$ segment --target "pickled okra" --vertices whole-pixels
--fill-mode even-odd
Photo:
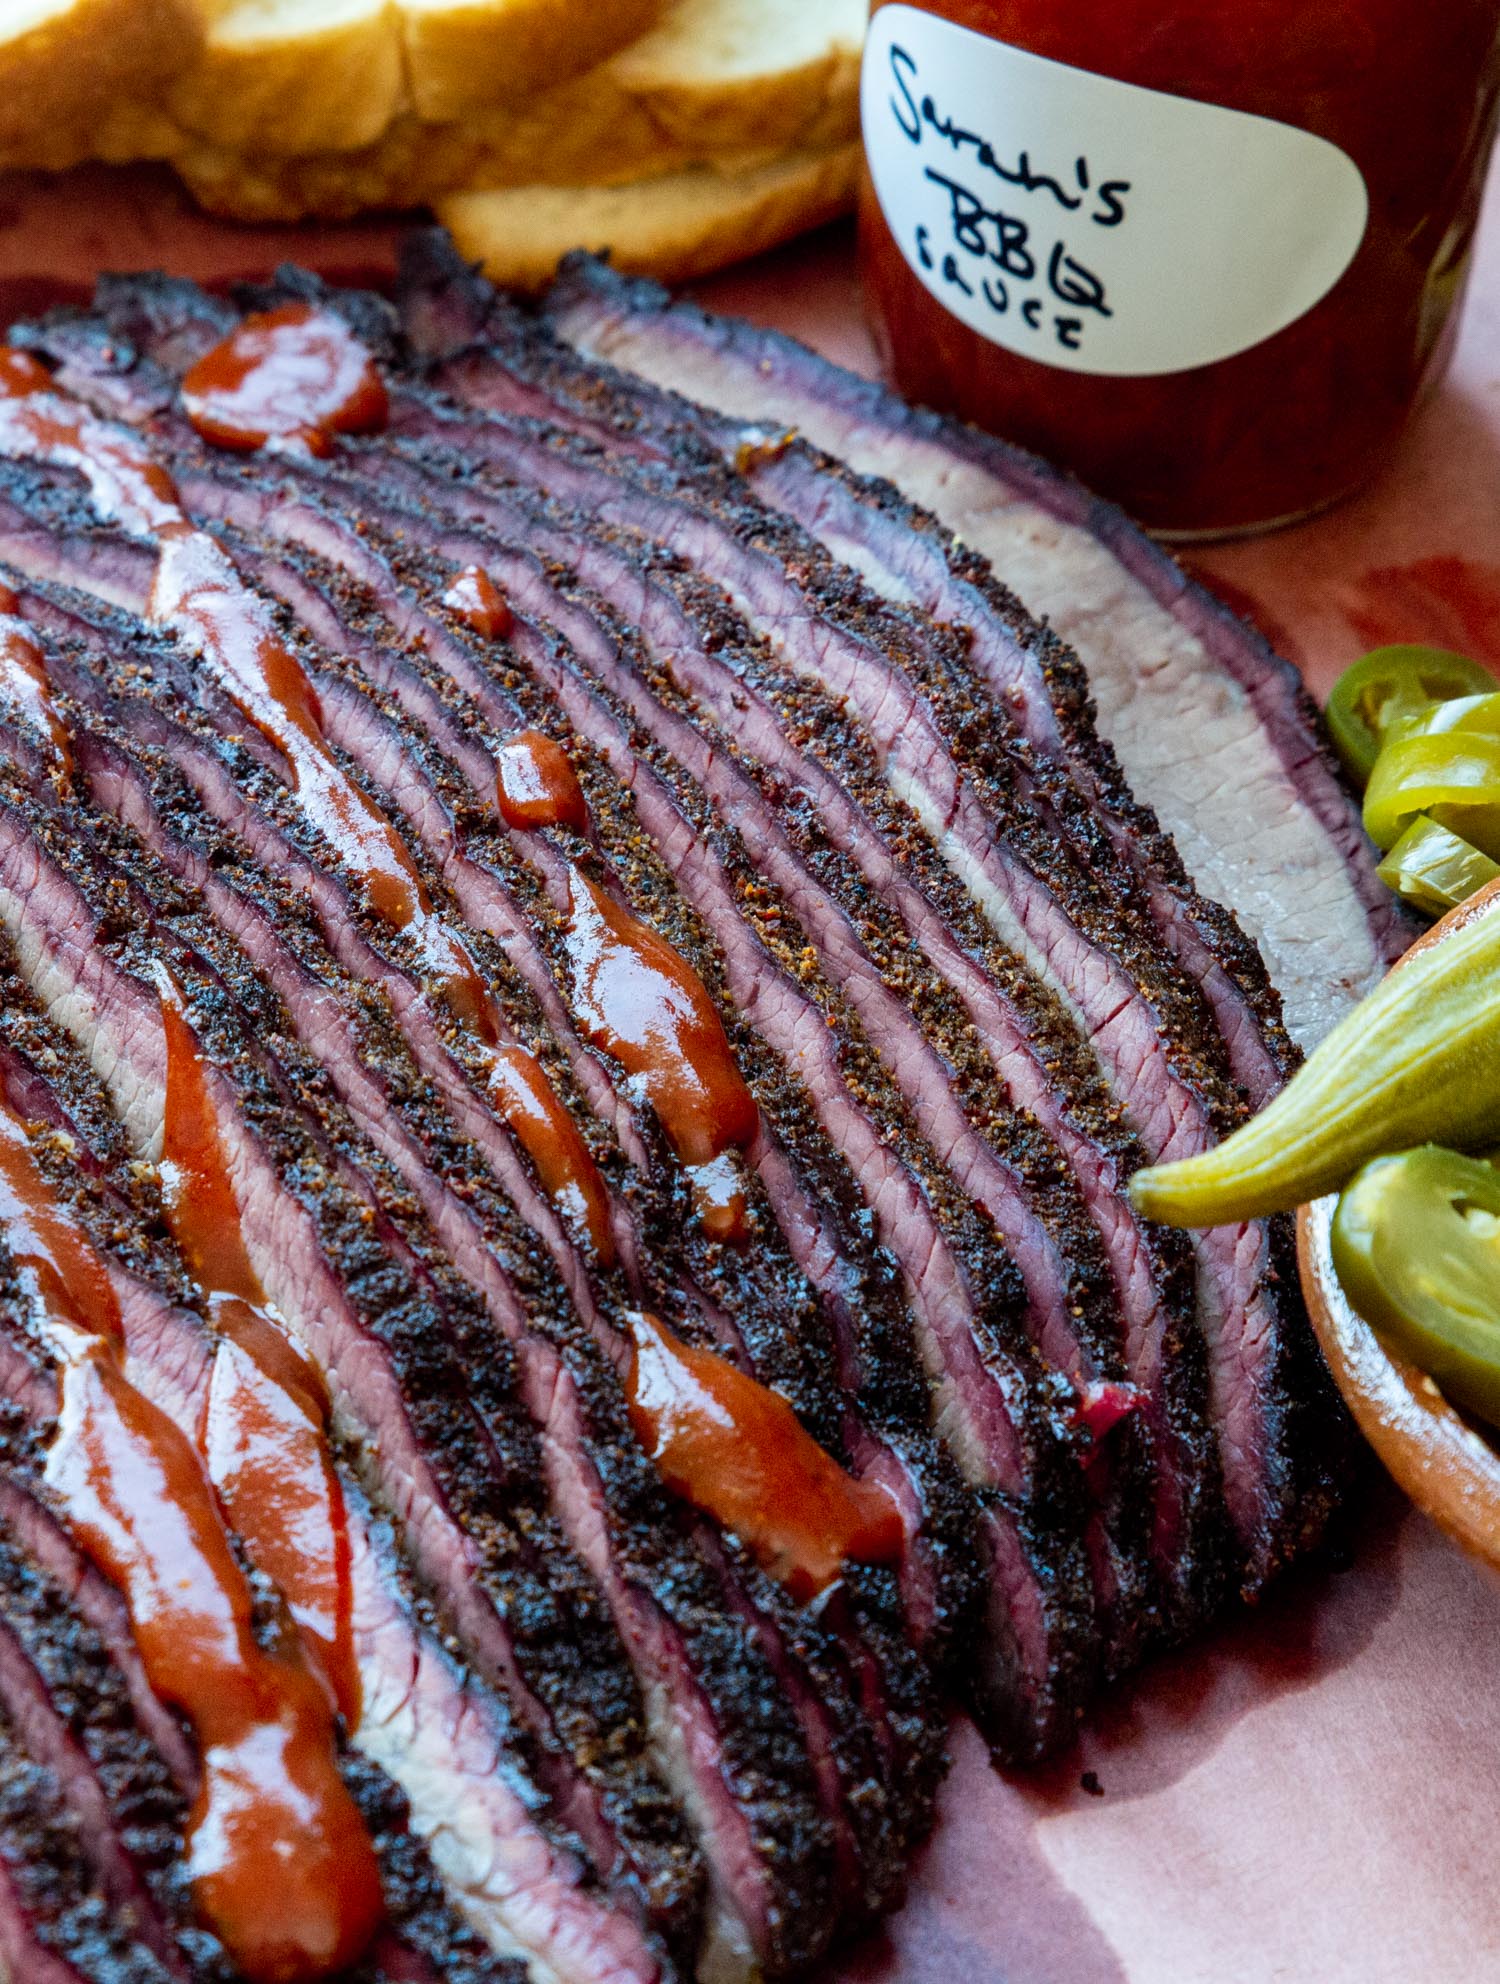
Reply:
[[[1412,957],[1388,977],[1339,1024],[1268,1107],[1213,1150],[1136,1173],[1129,1187],[1134,1206],[1145,1216],[1175,1226],[1213,1226],[1291,1209],[1341,1187],[1370,1159],[1430,1142],[1474,1150],[1500,1139],[1500,912],[1498,907]]]

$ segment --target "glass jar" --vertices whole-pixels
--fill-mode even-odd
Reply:
[[[861,205],[861,258],[867,303],[883,354],[901,390],[1059,460],[1159,532],[1211,536],[1270,527],[1320,509],[1356,487],[1380,464],[1415,403],[1440,376],[1451,346],[1494,128],[1500,11],[1494,0],[943,0],[937,5],[875,0],[861,89],[868,172]]]

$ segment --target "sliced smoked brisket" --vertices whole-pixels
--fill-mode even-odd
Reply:
[[[387,1917],[349,1984],[663,1984],[816,1974],[834,1942],[896,1904],[940,1775],[945,1692],[976,1712],[1000,1755],[1025,1761],[1065,1742],[1095,1690],[1314,1544],[1340,1491],[1349,1438],[1300,1308],[1285,1221],[1184,1238],[1138,1220],[1123,1189],[1138,1162],[1204,1146],[1244,1118],[1400,940],[1310,716],[1277,663],[1119,522],[1010,451],[908,409],[797,348],[580,264],[536,315],[494,295],[430,236],[409,254],[398,308],[288,272],[234,306],[164,277],[105,280],[93,308],[15,328],[0,422],[0,1102],[121,1303],[123,1371],[190,1441],[222,1376],[227,1310],[178,1236],[172,1042],[189,1039],[240,1242],[280,1329],[327,1392],[360,1709],[338,1726],[338,1766],[373,1841]],[[123,1599],[87,1558],[47,1480],[62,1368],[8,1224],[0,1224],[0,1970],[48,1984],[228,1984],[236,1973],[197,1909],[182,1860],[203,1759],[147,1679]],[[720,1522],[642,1415],[643,1316],[707,1369],[769,1392],[823,1464],[900,1514],[897,1545],[812,1591],[757,1535]],[[180,401],[183,375],[240,324],[242,307],[325,321],[380,371],[382,430],[236,454],[200,439]],[[751,1111],[709,1162],[580,947],[593,918],[676,986],[670,1011],[720,1040]],[[1150,639],[1209,759],[1235,760],[1234,804],[1262,805],[1303,890],[1211,901],[1230,872],[1221,808],[1172,788],[1125,690]],[[505,778],[528,737],[567,754],[569,807],[517,814]],[[300,1630],[252,1538],[234,1537],[268,1647]],[[567,1189],[500,1064],[570,1128]],[[1306,940],[1323,908],[1335,988],[1318,987]]]

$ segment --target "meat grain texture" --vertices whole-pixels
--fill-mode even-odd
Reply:
[[[174,985],[199,1045],[247,1256],[284,1330],[326,1390],[361,1708],[340,1725],[340,1764],[376,1847],[388,1919],[353,1977],[396,1984],[639,1984],[816,1974],[832,1947],[894,1906],[931,1813],[949,1704],[969,1709],[1009,1766],[1062,1747],[1096,1691],[1314,1548],[1342,1492],[1350,1438],[1302,1315],[1285,1221],[1184,1237],[1141,1222],[1122,1189],[1135,1166],[1201,1148],[1238,1124],[1403,943],[1314,717],[1283,665],[1114,514],[1003,446],[910,409],[798,348],[581,263],[535,312],[488,291],[436,236],[419,238],[395,306],[290,271],[234,306],[164,277],[101,282],[94,307],[12,330],[69,406],[168,476],[183,524],[148,528],[76,450],[0,441],[0,578],[12,593],[0,708],[0,1088],[61,1208],[110,1266],[131,1382],[194,1438],[222,1356],[221,1311],[173,1237],[162,984]],[[235,1976],[182,1871],[204,1759],[145,1675],[122,1598],[71,1531],[41,1465],[58,1416],[58,1373],[21,1227],[8,1218],[0,1243],[0,1976],[62,1984]],[[780,1394],[812,1441],[901,1511],[901,1560],[857,1564],[809,1603],[774,1560],[661,1477],[630,1410],[640,1312]],[[241,456],[207,446],[181,412],[181,377],[251,310],[297,302],[340,316],[380,364],[389,404],[382,433]],[[579,949],[601,902],[655,934],[710,1000],[753,1113],[708,1166],[599,1017]],[[294,736],[162,601],[172,531],[192,524],[198,555],[304,687]],[[552,825],[507,823],[498,771],[518,732],[564,746],[587,806]],[[604,1226],[551,1175],[495,1080],[498,1054],[569,1113]],[[414,913],[383,911],[358,856],[376,821]],[[240,1539],[267,1645],[291,1633],[281,1595]],[[504,602],[482,628],[463,609],[477,567]]]

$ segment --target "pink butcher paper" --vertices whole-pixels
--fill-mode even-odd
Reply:
[[[993,1771],[972,1728],[958,1722],[937,1833],[915,1868],[908,1907],[824,1984],[1474,1984],[1500,1971],[1500,1581],[1459,1554],[1390,1490],[1375,1485],[1355,1517],[1348,1565],[1304,1571],[1207,1643],[1159,1663],[1097,1716],[1072,1755],[1040,1774],[1010,1778]],[[1197,567],[1298,662],[1318,694],[1366,645],[1389,640],[1434,640],[1500,664],[1500,201],[1492,200],[1454,373],[1376,487],[1322,519],[1274,538],[1202,551]],[[160,267],[213,284],[263,275],[288,256],[341,280],[380,280],[392,273],[399,222],[320,228],[233,229],[195,215],[162,175],[90,173],[0,188],[0,307],[9,315],[87,296],[95,270]],[[872,371],[847,232],[838,229],[700,287],[705,302],[790,330],[844,363]]]

